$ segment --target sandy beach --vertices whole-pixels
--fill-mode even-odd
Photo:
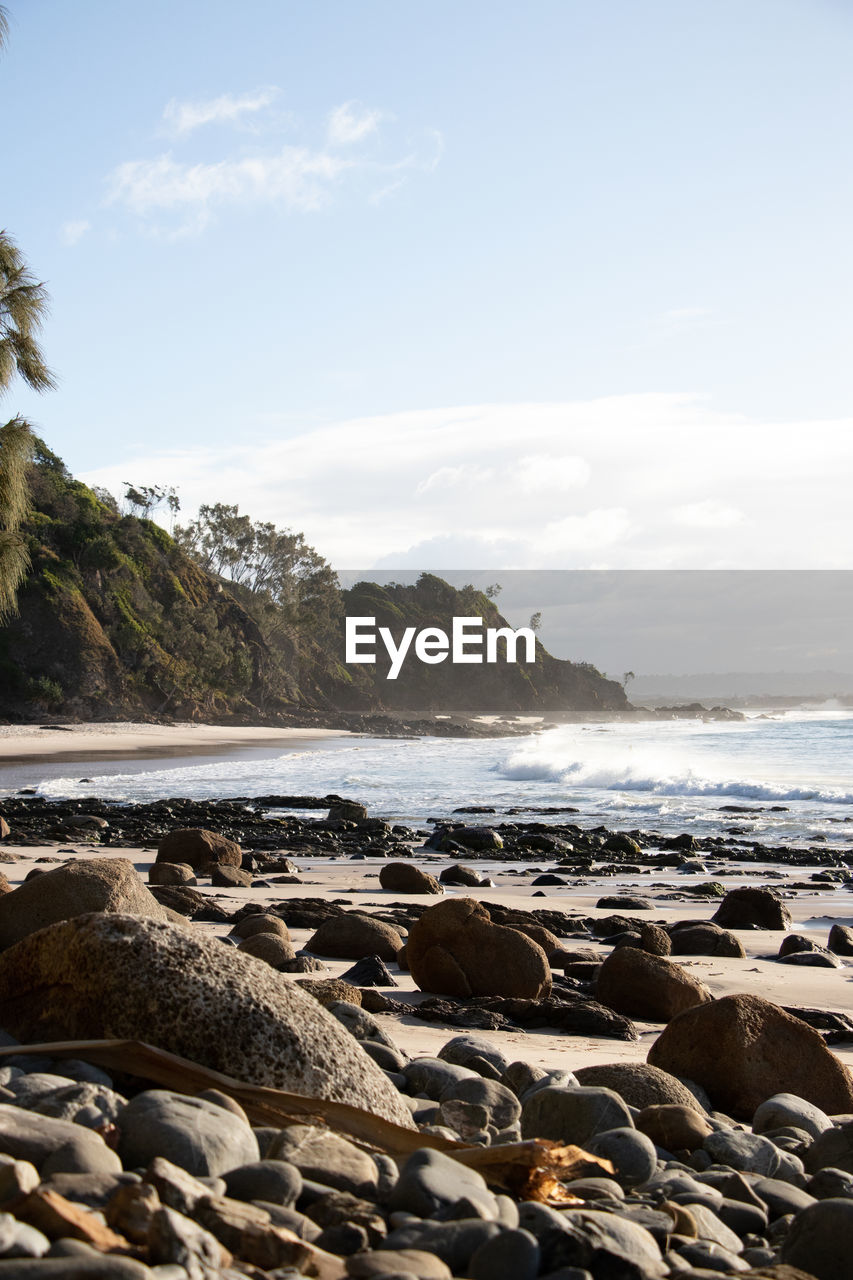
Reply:
[[[131,758],[148,758],[229,752],[241,748],[281,747],[295,749],[306,743],[328,738],[350,736],[344,730],[318,728],[283,728],[259,726],[222,726],[184,722],[170,725],[126,722],[61,723],[47,722],[42,725],[0,725],[0,765],[35,763],[40,760],[61,761]]]
[[[775,960],[784,932],[765,930],[741,930],[737,932],[747,954],[745,959],[699,956],[674,958],[718,997],[740,992],[760,995],[780,1005],[850,1011],[853,968],[848,961],[836,969],[787,966]],[[536,897],[531,882],[547,863],[521,867],[522,875],[510,874],[516,865],[477,862],[478,870],[495,880],[495,887],[448,888],[445,896],[468,896],[528,911],[543,907],[596,918],[613,913],[594,905],[603,894],[642,894],[653,899],[653,909],[642,915],[655,922],[710,918],[717,904],[706,901],[654,901],[657,892],[670,892],[674,886],[654,876],[621,875],[595,878],[578,887],[549,889],[547,898]],[[429,905],[442,899],[384,891],[377,882],[383,859],[358,860],[302,857],[284,850],[298,864],[299,883],[243,888],[212,888],[207,877],[199,877],[198,889],[230,913],[252,902],[260,908],[298,898],[325,898],[351,904],[350,909],[380,915],[393,904]],[[510,1056],[546,1068],[573,1069],[599,1063],[644,1061],[662,1026],[635,1020],[640,1038],[635,1041],[567,1035],[555,1030],[476,1032],[498,1043]],[[117,856],[130,859],[145,882],[157,854],[154,848],[116,849],[76,842],[25,847],[4,846],[2,869],[12,886],[20,885],[32,869],[73,860]],[[400,1011],[377,1015],[384,1028],[408,1056],[432,1055],[459,1030],[413,1018],[406,1010],[428,996],[418,990],[410,974],[389,966],[397,986],[382,992],[400,1004]],[[832,923],[853,924],[853,893],[816,884],[813,892],[801,891],[785,900],[794,920],[792,931],[805,933],[824,946]],[[415,864],[437,876],[453,859],[417,850]],[[768,883],[766,868],[745,868],[727,887]],[[325,970],[311,977],[341,977],[354,962],[321,957]],[[209,936],[226,936],[231,927],[223,923],[196,922],[190,926]],[[565,940],[566,948],[592,948],[603,960],[611,949],[609,943]],[[815,868],[786,868],[786,879],[801,884]],[[295,947],[304,948],[314,930],[290,928]],[[853,1041],[832,1048],[853,1069]],[[785,894],[784,879],[769,882]],[[302,975],[281,974],[281,981],[291,981]]]

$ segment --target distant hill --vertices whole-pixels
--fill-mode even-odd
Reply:
[[[154,521],[120,513],[111,495],[93,491],[72,477],[60,459],[41,445],[31,473],[33,508],[26,530],[33,569],[19,597],[20,615],[0,630],[0,716],[23,721],[55,715],[83,719],[171,718],[270,723],[329,718],[334,712],[432,714],[542,714],[572,718],[620,715],[630,711],[622,685],[604,678],[593,666],[555,659],[537,644],[535,664],[467,666],[409,664],[398,681],[385,680],[382,668],[344,664],[344,614],[370,615],[397,633],[407,626],[439,625],[449,630],[452,616],[481,616],[489,627],[507,626],[491,600],[471,587],[459,592],[433,575],[423,575],[415,586],[397,587],[363,583],[341,592],[331,574],[319,575],[309,594],[294,583],[294,602],[286,610],[269,597],[206,571]]]

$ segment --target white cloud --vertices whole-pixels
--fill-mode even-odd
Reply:
[[[380,122],[384,116],[383,112],[374,108],[368,108],[353,99],[333,109],[328,116],[328,140],[330,145],[335,147],[348,146],[362,141],[377,131]]]
[[[521,458],[516,469],[517,480],[522,490],[529,493],[546,490],[565,491],[583,486],[588,483],[591,473],[590,465],[582,458],[575,456],[567,456],[538,454]]]
[[[186,514],[201,502],[232,501],[254,517],[298,528],[334,565],[364,569],[376,564],[442,569],[577,568],[848,568],[852,541],[847,479],[853,468],[853,422],[759,422],[711,410],[700,398],[650,394],[561,403],[486,404],[416,411],[346,421],[294,434],[292,422],[283,414],[280,437],[258,442],[257,424],[246,424],[251,443],[151,457],[127,458],[84,478],[117,490],[127,474],[147,475],[180,487]],[[590,468],[587,482],[568,491],[544,486],[526,490],[517,481],[528,458],[580,459]]]
[[[746,517],[742,511],[714,499],[707,499],[702,501],[677,507],[672,511],[672,517],[675,523],[694,528],[727,528],[742,523]]]
[[[251,204],[276,203],[287,209],[309,211],[321,209],[338,177],[349,167],[349,162],[322,152],[315,152],[303,147],[287,146],[275,155],[193,164],[175,160],[170,153],[152,160],[132,161],[120,165],[113,174],[107,198],[109,204],[122,204],[141,217],[164,211],[178,211],[193,215],[203,224],[214,207],[228,203]]]
[[[71,246],[76,245],[91,228],[91,223],[87,220],[82,219],[69,221],[63,224],[60,232],[63,243],[67,246]]]
[[[200,232],[209,224],[217,208],[273,205],[287,211],[315,212],[329,204],[347,176],[347,189],[357,189],[368,202],[377,205],[397,191],[413,173],[433,173],[441,158],[443,140],[436,130],[424,130],[420,144],[400,155],[400,139],[365,152],[358,146],[375,135],[379,120],[393,117],[350,101],[330,112],[325,146],[308,141],[271,148],[269,144],[250,155],[245,150],[213,159],[185,158],[173,151],[121,163],[106,177],[106,205],[129,212],[147,231],[172,237]],[[201,125],[217,122],[237,122],[269,105],[278,91],[268,88],[239,98],[229,94],[205,102],[169,102],[163,117],[174,137],[182,142]]]
[[[167,104],[163,112],[163,127],[174,136],[184,136],[203,125],[212,124],[234,123],[249,115],[253,115],[271,105],[280,92],[276,87],[269,87],[238,96],[228,93],[214,99],[190,102],[173,99]]]

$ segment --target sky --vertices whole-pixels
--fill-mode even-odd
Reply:
[[[121,494],[125,483],[177,486],[185,520],[204,502],[234,502],[250,516],[300,530],[335,567],[549,569],[841,569],[850,567],[852,208],[853,7],[845,0],[306,0],[151,0],[145,7],[118,0],[6,0],[11,32],[0,66],[0,109],[5,124],[0,217],[53,299],[42,342],[59,389],[39,398],[18,385],[2,407],[25,412],[77,476]]]

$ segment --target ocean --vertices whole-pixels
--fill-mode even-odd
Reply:
[[[391,739],[347,737],[318,740],[296,748],[238,748],[223,755],[77,763],[36,761],[0,771],[0,795],[28,785],[47,797],[96,797],[138,802],[168,797],[216,798],[267,795],[342,795],[363,801],[371,814],[415,824],[473,805],[497,811],[468,819],[483,822],[507,820],[507,809],[522,809],[524,820],[575,821],[584,826],[709,835],[733,829],[768,844],[808,844],[816,839],[840,846],[853,843],[853,711],[824,706],[732,722],[671,721],[564,725],[520,737],[477,740],[433,738]],[[547,811],[578,808],[577,816]]]

